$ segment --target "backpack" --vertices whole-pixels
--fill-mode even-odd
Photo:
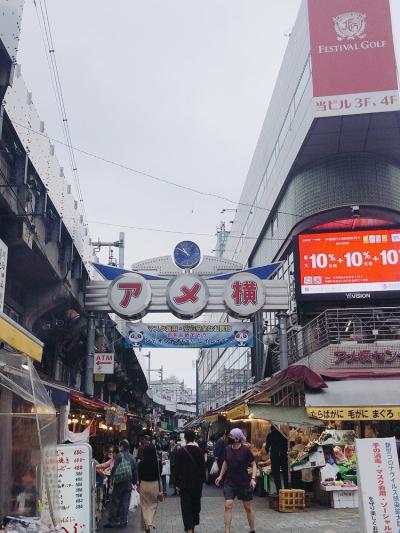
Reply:
[[[113,482],[117,484],[128,481],[132,481],[132,470],[130,461],[122,454],[120,454],[121,460],[115,469],[113,477]]]

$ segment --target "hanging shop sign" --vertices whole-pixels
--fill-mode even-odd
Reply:
[[[94,527],[93,514],[94,477],[92,473],[92,448],[87,444],[66,444],[57,446],[57,460],[58,482],[59,497],[60,503],[59,510],[59,521],[61,529],[66,533],[91,533]]]
[[[227,313],[237,318],[249,318],[259,311],[274,312],[288,310],[288,281],[267,279],[279,268],[279,263],[238,271],[226,271],[234,266],[231,262],[210,256],[204,256],[200,264],[200,251],[197,245],[190,241],[184,241],[175,246],[174,261],[168,256],[142,262],[144,266],[151,263],[151,274],[118,270],[119,275],[109,280],[88,282],[85,293],[85,310],[90,311],[112,311],[125,319],[139,319],[149,312],[162,313],[169,312],[182,319],[191,320],[205,313]],[[156,275],[158,266],[162,265],[163,276]],[[177,274],[178,268],[183,268],[182,272]],[[109,274],[110,267],[103,272]]]
[[[373,438],[371,439],[356,439],[357,475],[360,499],[360,516],[362,524],[361,530],[365,533],[388,532],[400,532],[400,471],[395,438]]]
[[[6,279],[7,262],[8,256],[8,248],[6,244],[0,239],[0,312],[3,312],[5,291]]]
[[[263,308],[265,301],[265,293],[263,284],[260,278],[248,272],[242,272],[232,276],[225,284],[224,291],[224,300],[228,314],[237,317],[248,317],[253,315]]]
[[[241,404],[228,410],[224,413],[227,419],[231,419],[246,418],[249,416],[250,412],[247,404]]]
[[[149,285],[145,278],[138,274],[134,273],[129,273],[118,277],[110,285],[108,291],[108,301],[111,309],[119,315],[138,319],[145,315],[151,301],[151,297],[152,293]]]
[[[94,353],[94,374],[114,374],[114,353]]]
[[[172,279],[169,283],[167,289],[167,303],[172,313],[179,318],[184,319],[193,319],[201,315],[207,305],[209,296],[209,291],[206,282],[199,277],[190,273],[186,273]]]
[[[333,407],[312,407],[306,408],[307,414],[309,417],[328,421],[359,421],[400,420],[400,406],[396,406],[352,407]]]
[[[253,347],[254,340],[253,335],[253,324],[248,322],[244,323],[239,322],[223,323],[163,323],[151,324],[127,322],[125,328],[125,339],[128,346],[152,348],[220,348],[241,347],[246,348]]]

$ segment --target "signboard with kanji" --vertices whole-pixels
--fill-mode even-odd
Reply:
[[[157,323],[153,324],[138,322],[126,322],[125,327],[125,342],[127,347],[166,348],[220,348],[253,347],[254,342],[253,331],[253,324],[248,322],[212,323]]]
[[[94,480],[92,474],[92,448],[87,444],[66,444],[57,446],[58,484],[59,496],[60,500],[59,513],[60,529],[65,533],[90,533],[94,530],[93,517],[93,508]]]
[[[345,407],[341,406],[333,407],[307,407],[306,410],[309,417],[329,421],[359,421],[400,420],[400,406],[396,406],[354,407]]]
[[[400,471],[395,438],[373,439],[356,439],[357,466],[360,501],[360,518],[362,523],[361,532],[366,533],[400,533]]]

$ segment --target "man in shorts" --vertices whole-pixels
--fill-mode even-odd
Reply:
[[[225,458],[219,475],[215,482],[218,487],[224,478],[224,487],[225,509],[224,515],[225,533],[231,533],[232,512],[233,502],[236,497],[243,502],[243,506],[246,512],[250,533],[255,533],[254,527],[254,512],[252,506],[253,492],[256,486],[256,477],[257,469],[254,457],[251,451],[244,443],[246,439],[242,431],[238,428],[235,428],[230,431],[228,439],[229,443],[225,451]],[[251,465],[252,473],[249,477],[248,469]]]

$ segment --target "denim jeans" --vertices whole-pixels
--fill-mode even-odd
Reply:
[[[118,484],[114,484],[110,503],[109,517],[108,522],[115,525],[116,524],[126,525],[128,521],[128,516],[131,492],[132,490],[132,482],[123,482]]]

